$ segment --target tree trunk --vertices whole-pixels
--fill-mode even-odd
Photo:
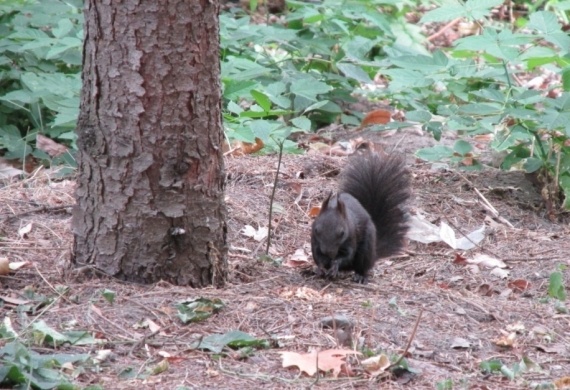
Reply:
[[[73,263],[77,266],[91,265],[105,273],[124,280],[147,283],[163,280],[179,285],[204,286],[209,284],[222,285],[227,273],[225,209],[223,194],[223,170],[219,47],[218,0],[171,0],[151,1],[129,0],[85,0],[85,37],[81,111],[77,127],[79,176],[72,226],[75,237]]]

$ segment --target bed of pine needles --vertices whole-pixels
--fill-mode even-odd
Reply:
[[[43,354],[60,352],[96,354],[108,350],[100,364],[75,372],[74,383],[84,386],[95,384],[114,389],[173,389],[177,387],[223,389],[298,389],[314,385],[324,389],[365,388],[431,389],[444,380],[452,380],[457,388],[484,389],[517,389],[540,383],[566,380],[570,369],[570,316],[561,309],[565,305],[548,296],[549,276],[562,265],[565,287],[570,286],[570,246],[567,215],[561,213],[554,222],[548,218],[539,190],[522,174],[488,168],[481,172],[469,173],[433,167],[409,157],[414,192],[409,211],[437,225],[443,220],[460,235],[486,224],[485,239],[469,252],[456,251],[443,243],[423,244],[411,240],[402,256],[378,261],[369,284],[356,285],[347,274],[336,281],[317,279],[310,273],[310,208],[319,205],[328,190],[335,189],[336,177],[346,158],[311,153],[301,156],[285,155],[277,188],[270,260],[261,260],[267,244],[240,233],[247,224],[256,229],[267,226],[269,199],[277,167],[277,156],[226,157],[229,242],[229,279],[224,289],[178,287],[163,282],[148,286],[134,285],[107,278],[80,280],[68,269],[72,238],[70,227],[74,180],[55,180],[46,170],[31,177],[2,184],[0,191],[0,255],[13,262],[24,261],[28,265],[0,278],[0,298],[24,299],[26,290],[52,298],[51,303],[32,312],[19,312],[16,304],[0,304],[0,319],[10,318],[13,326],[23,339],[31,341],[30,323],[42,320],[54,330],[87,330],[104,343],[84,346],[65,345],[56,349],[31,343],[29,347]],[[305,352],[335,348],[357,349],[371,355],[385,354],[394,360],[403,353],[409,370],[391,370],[372,377],[360,364],[364,356],[347,358],[346,368],[338,377],[322,372],[317,379],[299,372],[298,367],[282,368],[281,351]],[[192,348],[193,343],[208,335],[224,333],[238,329],[260,339],[269,339],[271,347],[248,352],[229,350],[220,355]],[[177,316],[175,304],[190,297],[221,298],[226,307],[203,322],[184,325]],[[461,260],[484,254],[504,261],[508,277],[500,278],[484,268],[476,270]],[[481,369],[481,362],[498,360],[511,369],[525,358],[528,368],[511,380],[499,373],[488,373]],[[322,327],[322,318],[343,315],[351,324],[341,329]],[[409,152],[418,148],[412,141],[427,137],[410,134],[396,146],[398,152]],[[116,294],[112,305],[102,295],[106,288]],[[160,373],[137,377],[163,363]],[[491,217],[483,199],[499,213]],[[21,229],[32,223],[28,233]]]

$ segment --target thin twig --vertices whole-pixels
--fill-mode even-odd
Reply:
[[[448,29],[452,27],[462,20],[462,18],[456,18],[444,26],[438,31],[427,38],[428,41],[432,41],[434,40],[445,33]]]
[[[13,215],[6,217],[5,216],[5,221],[9,221],[13,219],[20,218],[33,214],[45,212],[58,212],[72,207],[75,205],[69,204],[68,205],[56,206],[49,207],[47,206],[42,206],[38,208],[24,212]]]
[[[160,327],[156,330],[147,335],[145,335],[132,346],[128,353],[128,356],[132,356],[133,352],[140,347],[146,342],[146,340],[153,337],[162,331],[169,329],[172,325],[164,328]]]
[[[394,367],[397,367],[401,362],[407,354],[411,345],[412,342],[415,337],[423,312],[423,309],[420,309],[420,311],[412,332],[408,340],[408,342],[403,352],[397,360],[389,366],[386,370],[387,371]]]
[[[278,182],[281,164],[282,160],[283,150],[285,140],[282,140],[279,144],[279,149],[278,162],[277,169],[270,199],[269,217],[268,226],[268,231],[266,251],[265,255],[268,255],[271,242],[272,228],[272,219],[274,199]]]

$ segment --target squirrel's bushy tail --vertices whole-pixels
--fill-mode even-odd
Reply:
[[[340,185],[340,191],[348,193],[358,200],[370,215],[375,225],[377,233],[377,244],[376,253],[378,258],[388,257],[399,252],[403,246],[403,241],[408,229],[406,212],[403,206],[410,196],[410,179],[406,168],[404,159],[396,155],[380,155],[374,152],[367,153],[353,157],[349,161],[348,166],[344,169]]]

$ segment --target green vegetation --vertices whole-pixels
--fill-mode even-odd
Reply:
[[[5,157],[9,159],[24,159],[31,155],[41,160],[49,160],[49,155],[33,147],[38,132],[74,147],[74,129],[78,114],[81,79],[82,23],[82,0],[73,0],[65,2],[54,0],[31,1],[23,0],[4,1],[0,7],[0,147],[6,150]],[[67,153],[64,158],[68,158],[68,163],[72,162]]]
[[[426,12],[422,1],[358,0],[325,0],[319,3],[290,0],[288,13],[270,23],[254,23],[244,10],[235,8],[221,15],[221,50],[225,129],[228,140],[252,142],[257,138],[263,142],[265,152],[276,152],[282,145],[285,152],[300,152],[289,136],[293,132],[310,132],[333,122],[356,127],[364,114],[350,109],[355,93],[387,101],[405,112],[407,122],[393,122],[376,129],[404,127],[417,122],[438,140],[444,131],[456,131],[463,137],[452,147],[437,146],[417,153],[425,160],[447,160],[465,169],[479,169],[480,162],[471,145],[472,136],[492,134],[491,147],[504,156],[500,167],[538,173],[553,200],[562,194],[563,205],[570,209],[570,54],[570,38],[561,28],[561,22],[568,23],[566,2],[543,2],[528,6],[527,11],[509,22],[490,17],[492,10],[502,4],[502,0],[469,0],[464,3],[449,3]],[[45,162],[74,164],[68,153],[52,162],[47,154],[35,148],[35,134],[40,133],[74,148],[74,129],[79,104],[82,28],[81,1],[32,0],[10,0],[0,6],[0,145],[7,158],[24,159],[31,155]],[[453,47],[428,52],[421,24],[436,23],[443,24],[457,17],[472,22],[474,34],[455,39]],[[525,81],[542,74],[555,75],[544,81],[550,85],[537,88]],[[380,90],[361,88],[380,74],[387,80]],[[549,83],[559,77],[561,82]]]

